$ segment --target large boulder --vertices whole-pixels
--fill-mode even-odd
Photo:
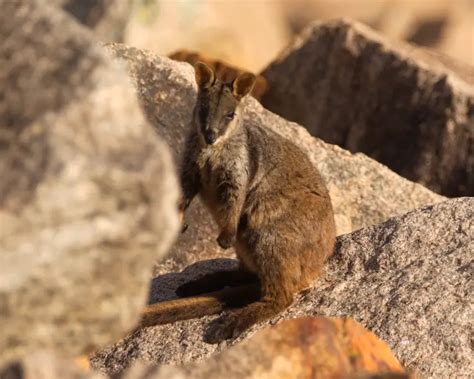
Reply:
[[[471,377],[474,373],[472,362],[472,346],[469,341],[474,331],[472,321],[474,317],[471,294],[474,290],[473,272],[474,246],[474,198],[460,198],[416,210],[400,217],[391,219],[382,224],[366,228],[338,238],[336,253],[330,262],[325,279],[301,304],[300,312],[314,314],[339,315],[350,315],[388,343],[404,366],[419,370],[423,377]]]
[[[61,11],[35,1],[8,1],[3,3],[0,15],[0,64],[2,71],[0,78],[0,177],[0,364],[34,349],[55,349],[66,355],[80,354],[117,339],[134,325],[147,296],[152,264],[166,253],[179,227],[177,211],[178,190],[170,153],[144,118],[127,74],[103,52],[90,33]]]
[[[350,316],[388,343],[401,364],[429,378],[452,377],[473,377],[474,371],[470,339],[474,331],[472,321],[474,317],[471,296],[474,290],[474,282],[472,276],[474,253],[474,198],[461,198],[425,207],[391,219],[381,224],[364,228],[358,231],[338,237],[335,253],[329,261],[325,272],[312,291],[299,297],[291,308],[271,321],[257,326],[237,339],[217,345],[204,343],[203,336],[214,317],[208,317],[141,329],[93,356],[92,366],[108,372],[119,372],[136,360],[145,360],[157,363],[180,364],[203,359],[251,335],[260,328],[287,318],[301,317],[307,315]],[[181,283],[218,268],[235,268],[235,261],[223,259],[200,262],[181,272],[169,273],[155,278],[153,285],[154,300],[173,299],[175,290]],[[165,262],[161,268],[167,269]]]
[[[354,152],[362,152],[385,164],[404,177],[420,183],[437,192],[449,196],[474,195],[474,68],[452,60],[440,54],[421,49],[407,44],[392,42],[377,34],[364,25],[343,20],[324,23],[313,23],[261,73],[268,81],[269,87],[262,99],[262,104],[272,111],[307,128],[311,134]]]

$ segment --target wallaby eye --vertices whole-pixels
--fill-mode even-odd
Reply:
[[[235,116],[235,112],[231,112],[227,114],[226,115],[225,117],[229,120],[233,120]]]

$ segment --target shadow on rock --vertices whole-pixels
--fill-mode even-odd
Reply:
[[[151,282],[148,304],[153,304],[159,302],[177,298],[176,289],[181,285],[187,282],[198,278],[208,273],[224,270],[232,270],[238,268],[238,261],[234,259],[222,258],[212,259],[197,262],[186,267],[183,271],[164,274],[154,278]]]

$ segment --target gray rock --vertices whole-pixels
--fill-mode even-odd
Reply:
[[[254,334],[256,330],[284,319],[309,315],[350,316],[388,343],[395,355],[404,366],[420,372],[425,378],[472,377],[474,373],[472,359],[473,351],[470,339],[474,332],[472,322],[474,318],[471,295],[474,291],[473,267],[474,253],[474,198],[461,198],[422,208],[389,220],[382,224],[369,227],[339,237],[335,253],[330,260],[325,273],[311,292],[300,297],[288,311],[270,322],[257,326],[237,340],[225,342],[218,346],[206,344],[202,337],[212,317],[147,328],[136,332],[120,342],[96,354],[92,360],[93,366],[109,372],[118,372],[137,359],[158,363],[179,364],[202,360],[210,355]],[[198,263],[183,273],[168,274],[154,279],[157,288],[164,287],[163,297],[171,297],[170,292],[190,276],[195,277],[216,267],[216,261]],[[234,263],[223,260],[219,264],[231,268]]]
[[[72,15],[75,19],[83,25],[93,30],[95,34],[100,40],[110,42],[123,42],[127,25],[129,21],[133,8],[133,0],[49,0],[49,4],[53,4]]]
[[[292,314],[320,314],[337,316],[350,315],[388,343],[403,365],[420,371],[423,377],[470,377],[474,376],[473,347],[469,340],[474,332],[472,321],[474,318],[472,296],[474,289],[474,198],[460,198],[417,210],[379,225],[366,228],[339,238],[336,252],[327,269],[327,274],[316,290],[294,308],[298,311]]]
[[[344,20],[324,23],[313,23],[261,73],[268,81],[269,87],[262,99],[262,104],[272,111],[307,128],[311,134],[354,152],[362,152],[384,164],[406,178],[418,182],[439,193],[450,196],[474,195],[474,68],[458,62],[440,54],[402,43],[391,42],[361,24]]]
[[[19,357],[33,349],[56,349],[67,355],[80,354],[119,338],[134,325],[147,296],[152,264],[166,253],[179,227],[176,207],[178,191],[170,153],[144,118],[127,74],[105,54],[89,33],[60,10],[32,1],[3,2],[0,14],[0,86],[2,93],[0,100],[0,265],[0,363]]]

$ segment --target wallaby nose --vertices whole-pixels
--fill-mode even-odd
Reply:
[[[211,130],[207,130],[204,134],[205,139],[207,144],[211,145],[216,141],[216,137],[215,133]]]

